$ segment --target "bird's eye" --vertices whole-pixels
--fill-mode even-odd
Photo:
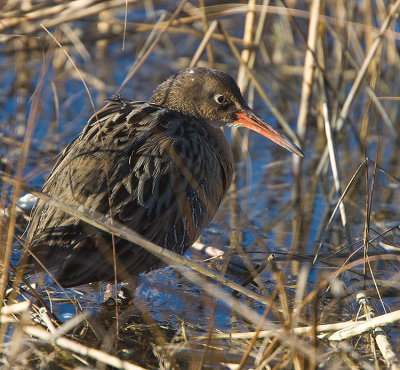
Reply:
[[[216,102],[219,104],[225,104],[227,101],[226,97],[222,95],[218,94],[217,93],[214,97]]]

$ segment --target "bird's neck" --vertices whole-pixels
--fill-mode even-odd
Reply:
[[[188,92],[187,89],[183,89],[180,81],[173,76],[161,84],[154,90],[153,94],[150,99],[150,103],[155,104],[160,106],[180,113],[181,114],[197,118],[201,118],[202,116],[198,110],[197,104],[194,103],[196,100],[195,92],[196,88]]]
[[[224,192],[226,192],[230,186],[232,180],[233,170],[233,158],[232,151],[230,145],[221,128],[212,124],[206,122],[204,125],[208,134],[209,140],[214,149],[222,169],[223,174],[224,178],[223,180],[224,184]]]

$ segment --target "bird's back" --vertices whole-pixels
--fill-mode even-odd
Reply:
[[[199,120],[156,105],[142,102],[133,102],[117,97],[112,100],[91,118],[81,134],[64,150],[43,187],[43,191],[64,202],[95,215],[101,214],[131,228],[152,242],[181,254],[193,243],[211,220],[231,182],[232,172],[232,162],[230,149],[221,131]],[[115,243],[119,281],[161,266],[159,260],[139,247],[122,239],[116,238],[65,213],[53,205],[39,200],[34,209],[27,239],[28,247],[65,287],[79,285],[96,281],[109,281],[114,279],[112,250]]]

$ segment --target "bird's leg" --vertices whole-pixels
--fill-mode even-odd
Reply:
[[[108,282],[106,284],[103,300],[104,304],[108,306],[115,306],[117,298],[117,304],[122,306],[126,305],[133,299],[134,293],[140,281],[140,278],[135,278],[130,281],[115,285],[115,284]]]

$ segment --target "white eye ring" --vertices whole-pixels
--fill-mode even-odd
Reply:
[[[227,100],[224,95],[219,94],[215,94],[214,97],[215,101],[219,104],[223,104],[227,102]]]

